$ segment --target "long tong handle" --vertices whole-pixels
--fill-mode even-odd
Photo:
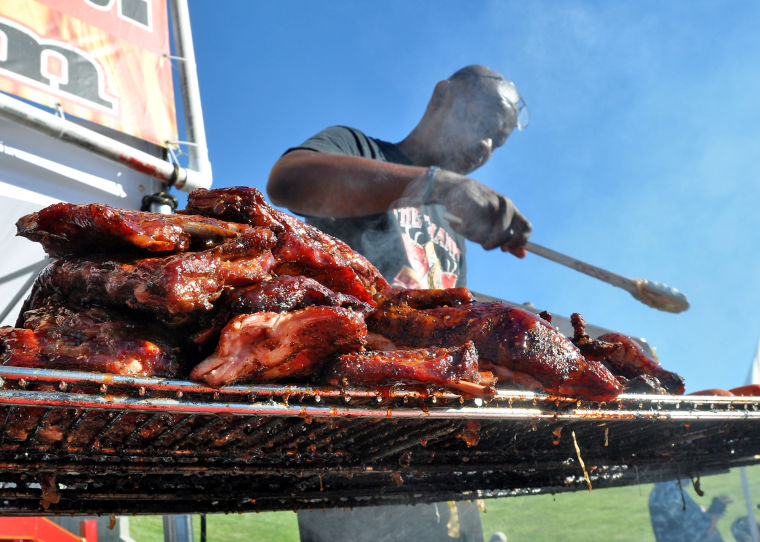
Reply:
[[[677,313],[687,310],[690,305],[685,295],[676,289],[665,284],[643,279],[632,279],[576,259],[534,243],[527,241],[524,246],[526,250],[533,253],[571,268],[625,290],[629,292],[633,297],[647,305],[662,311]],[[443,215],[451,224],[460,224],[464,221],[459,217],[447,212]]]
[[[643,279],[631,279],[560,253],[532,242],[526,242],[525,246],[526,250],[581,272],[627,291],[636,299],[654,308],[669,312],[678,313],[689,309],[689,303],[685,295],[676,289],[667,285]]]

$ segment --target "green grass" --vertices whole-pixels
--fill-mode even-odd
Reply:
[[[236,514],[215,514],[207,515],[207,542],[296,542],[300,541],[296,513],[289,511],[271,512]],[[137,542],[164,542],[162,516],[136,516],[129,518],[130,530],[130,536]],[[200,516],[193,516],[194,542],[200,542]]]
[[[486,512],[481,515],[485,541],[497,530],[507,534],[510,542],[525,542],[549,540],[561,540],[565,542],[654,542],[648,511],[648,500],[651,484],[568,493],[485,500]],[[299,542],[297,515],[293,511],[238,514],[216,514],[207,516],[207,542]],[[726,542],[734,541],[729,526],[737,518],[747,513],[738,469],[728,473],[702,478],[701,485],[705,497],[699,497],[690,486],[684,490],[701,505],[708,506],[714,496],[727,493],[733,500],[718,526]],[[131,536],[138,542],[163,542],[162,518],[158,516],[139,516],[130,518]],[[754,503],[760,503],[760,465],[746,469]],[[200,540],[200,518],[194,515],[193,522],[196,542]]]
[[[486,501],[486,512],[481,519],[486,540],[494,531],[501,531],[507,534],[510,542],[551,540],[560,531],[562,541],[606,542],[625,541],[655,542],[649,517],[648,499],[652,484],[643,485],[548,495],[542,495]],[[730,532],[730,525],[736,518],[747,515],[739,471],[734,470],[729,473],[701,478],[701,487],[705,494],[700,498],[690,486],[683,489],[698,503],[708,508],[714,496],[728,494],[733,500],[718,525],[726,542],[735,540]],[[756,466],[747,469],[750,490],[756,503],[760,501],[760,467]]]

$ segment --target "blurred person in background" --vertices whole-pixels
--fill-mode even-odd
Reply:
[[[689,484],[687,480],[656,483],[650,495],[649,500],[650,519],[657,542],[724,542],[717,528],[718,521],[725,513],[726,507],[731,501],[729,497],[725,495],[718,496],[713,499],[709,508],[705,509],[693,500],[683,489],[682,484]]]
[[[749,519],[747,515],[736,519],[731,526],[731,532],[734,538],[738,542],[753,542],[753,538],[751,533]],[[758,523],[758,530],[760,530],[760,523]]]
[[[342,240],[371,261],[392,286],[411,288],[441,288],[466,286],[465,238],[475,242],[488,250],[498,248],[523,258],[526,253],[524,246],[533,227],[509,198],[467,176],[488,161],[494,151],[504,145],[512,132],[527,126],[527,109],[514,84],[493,69],[479,65],[469,65],[436,84],[421,120],[404,139],[395,144],[371,137],[357,129],[344,126],[330,126],[299,145],[288,149],[272,168],[266,188],[272,202],[304,217],[305,221]],[[403,506],[381,506],[342,511],[298,512],[302,542],[353,540],[394,540],[483,542],[478,505],[470,501]]]

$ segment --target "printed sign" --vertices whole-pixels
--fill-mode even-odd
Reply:
[[[178,138],[170,58],[167,0],[1,0],[0,5],[0,90],[53,109],[61,109],[64,115],[73,115],[163,146]]]

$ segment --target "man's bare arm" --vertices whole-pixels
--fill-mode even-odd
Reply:
[[[305,215],[342,218],[367,215],[385,212],[401,199],[419,203],[426,191],[431,198],[431,202],[441,203],[461,221],[452,224],[453,229],[489,250],[499,247],[520,257],[525,255],[524,245],[533,227],[508,198],[475,180],[451,171],[439,170],[430,189],[426,190],[427,168],[379,161],[367,158],[298,149],[280,158],[271,171],[267,187],[268,194],[273,203]]]
[[[368,158],[298,149],[283,156],[275,163],[268,180],[267,191],[272,202],[301,214],[326,217],[346,217],[370,215],[387,211],[393,203],[402,197],[410,183],[425,175],[426,168],[379,161]]]

